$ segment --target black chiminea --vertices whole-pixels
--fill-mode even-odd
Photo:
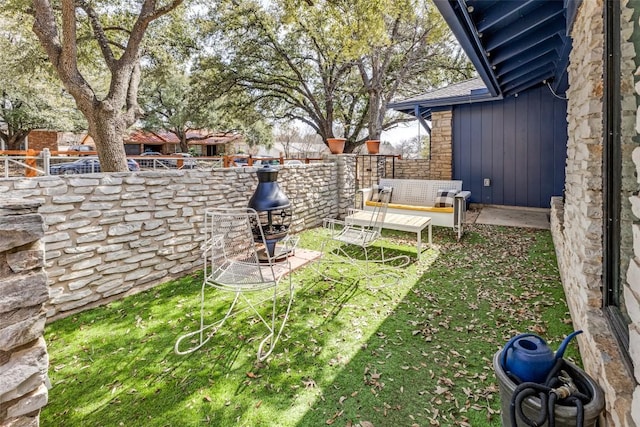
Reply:
[[[276,254],[276,244],[287,236],[291,221],[290,202],[277,183],[278,169],[277,169],[268,164],[256,171],[258,179],[258,185],[249,202],[249,207],[258,212],[260,221],[260,224],[253,224],[253,233],[257,240],[260,240],[260,228],[264,235],[267,247],[266,249],[270,258],[285,258],[290,254],[284,250]]]

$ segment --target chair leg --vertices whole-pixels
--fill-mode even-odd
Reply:
[[[271,326],[267,325],[270,332],[261,342],[258,349],[257,356],[258,361],[261,362],[271,355],[280,337],[288,318],[293,301],[294,293],[293,283],[290,275],[288,275],[289,286],[288,299],[289,299],[285,313],[277,331],[277,334],[275,333],[277,325],[277,299],[278,291],[277,293],[278,286],[274,287],[273,303],[272,310]],[[268,346],[268,350],[264,352],[265,345]],[[265,320],[260,317],[264,321]]]
[[[241,293],[236,292],[232,303],[223,318],[211,324],[207,325],[204,324],[204,295],[206,284],[204,282],[201,291],[200,318],[200,328],[195,331],[187,333],[179,337],[176,342],[174,348],[174,352],[179,355],[183,355],[191,353],[199,349],[211,339],[211,338],[226,321],[231,315],[235,307]],[[183,340],[192,337],[198,335],[198,344],[185,350],[180,350],[180,345]],[[205,337],[204,333],[211,328],[212,331]]]

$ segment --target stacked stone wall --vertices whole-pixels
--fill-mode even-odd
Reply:
[[[43,218],[46,230],[43,240],[46,250],[46,266],[51,297],[46,305],[47,315],[52,320],[135,293],[201,268],[201,230],[204,209],[217,206],[246,207],[258,183],[254,167],[224,169],[102,174],[39,177],[30,179],[0,179],[0,193],[42,203],[39,212]],[[293,205],[292,233],[320,225],[324,217],[337,217],[353,203],[355,163],[347,156],[337,156],[326,163],[284,166],[279,172],[278,183]]]
[[[565,191],[565,199],[553,198],[552,204],[551,226],[562,280],[575,329],[581,329],[585,332],[578,339],[585,369],[604,389],[606,397],[606,426],[635,426],[631,416],[632,391],[637,390],[637,385],[624,363],[623,353],[603,312],[603,231],[604,227],[603,196],[604,181],[602,173],[604,129],[604,34],[603,1],[581,2],[572,31],[573,45],[568,73],[570,86],[567,92],[568,134]],[[622,200],[621,243],[622,253],[631,243],[631,228],[628,201]],[[629,174],[623,170],[623,190],[630,185]],[[622,154],[628,159],[630,148],[623,143]],[[623,47],[625,54],[632,58],[633,52]],[[632,310],[638,312],[638,303],[635,299]],[[628,114],[623,112],[623,122],[628,123]],[[635,281],[636,290],[640,282],[640,273]],[[628,260],[621,259],[622,268]],[[636,363],[640,363],[640,357],[636,357]]]
[[[383,177],[387,178],[410,179],[431,179],[430,159],[401,159],[396,157],[379,155],[381,156],[357,156],[356,160],[357,164],[357,188],[368,188],[372,185],[378,182],[379,178]]]
[[[452,110],[446,110],[444,111],[437,111],[432,112],[431,149],[431,161],[430,165],[431,179],[437,179],[448,180],[452,179],[453,170],[452,163],[453,150],[452,139],[452,125],[453,115]]]
[[[640,25],[637,20],[640,15],[640,4],[627,0],[623,0],[621,4],[621,38],[623,42],[621,48],[621,103],[622,177],[623,206],[621,220],[623,230],[621,234],[622,246],[622,253],[628,254],[622,269],[626,281],[623,286],[623,301],[630,319],[629,332],[629,352],[634,368],[633,394],[630,415],[636,425],[640,425],[640,198],[638,194],[640,187],[640,143],[640,64]]]
[[[339,156],[328,155],[325,160],[330,161],[335,161],[337,169],[334,189],[335,191],[333,198],[338,200],[337,212],[337,216],[341,218],[347,215],[348,209],[354,208],[354,204],[356,192],[356,160],[357,156],[352,154],[337,155]]]
[[[39,202],[0,198],[0,379],[0,426],[38,426],[40,409],[46,405],[48,397],[48,355],[43,335],[46,317],[43,305],[49,297],[46,275],[44,271],[44,251],[40,240],[44,235],[43,217],[37,213]]]
[[[440,179],[431,176],[431,161],[428,159],[395,159],[394,162],[386,162],[386,177],[393,177],[399,179],[422,179],[426,180],[431,179]]]

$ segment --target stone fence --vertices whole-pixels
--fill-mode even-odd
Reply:
[[[257,185],[256,169],[251,167],[207,170],[147,171],[135,173],[122,173],[40,177],[29,179],[0,179],[0,193],[38,202],[45,226],[46,267],[50,298],[45,305],[47,318],[55,319],[135,293],[201,268],[201,230],[204,209],[217,206],[246,207]],[[320,225],[324,217],[341,217],[353,203],[355,192],[355,155],[331,156],[328,162],[282,167],[278,177],[278,183],[293,204],[292,232],[297,232]]]
[[[396,159],[395,162],[386,162],[386,177],[392,177],[399,179],[436,179],[431,176],[431,161],[428,159]]]
[[[376,184],[381,177],[403,179],[422,179],[427,180],[436,178],[436,174],[432,174],[430,159],[400,159],[394,156],[374,155],[361,155],[357,157],[357,188],[367,188],[374,184]]]
[[[44,271],[44,251],[40,239],[44,236],[43,217],[37,213],[39,202],[11,199],[0,199],[0,379],[0,426],[37,426],[39,422],[39,413],[41,408],[46,405],[48,398],[48,355],[43,335],[46,317],[43,305],[49,298],[46,275]]]

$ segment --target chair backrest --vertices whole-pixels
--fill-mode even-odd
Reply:
[[[373,231],[375,231],[379,234],[381,231],[385,218],[387,211],[388,205],[391,199],[392,189],[389,187],[382,187],[379,191],[379,203],[374,206],[368,227]]]
[[[210,208],[205,211],[205,236],[204,251],[209,254],[209,261],[214,268],[228,261],[239,261],[253,263],[259,263],[256,243],[265,243],[264,236],[260,227],[258,215],[255,210],[248,208]]]

